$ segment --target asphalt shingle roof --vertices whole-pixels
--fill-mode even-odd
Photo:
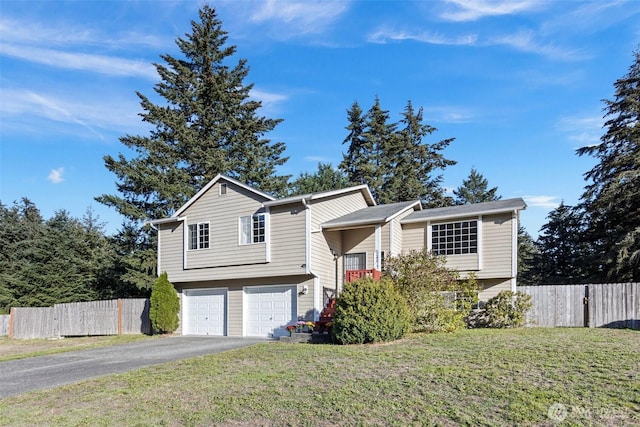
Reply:
[[[517,210],[521,210],[526,208],[526,204],[522,198],[509,199],[480,203],[465,205],[461,205],[439,208],[427,209],[413,212],[400,222],[407,223],[448,218],[456,218],[475,215],[479,215]]]
[[[372,224],[378,224],[386,222],[390,218],[414,206],[419,206],[419,201],[410,201],[408,202],[403,202],[388,204],[367,207],[323,223],[321,228],[333,228],[348,227]]]

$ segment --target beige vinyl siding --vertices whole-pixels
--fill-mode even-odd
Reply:
[[[341,282],[342,261],[341,257],[335,262],[331,252],[332,248],[338,254],[342,253],[342,231],[330,231],[324,230],[311,233],[311,272],[318,277],[322,297],[322,288],[327,288],[333,290],[336,288],[336,262],[338,263],[338,287]]]
[[[173,223],[161,224],[158,226],[159,252],[158,275],[164,272],[172,274],[183,269],[183,244],[184,240],[183,235],[184,226],[183,222],[171,222]]]
[[[221,195],[219,191],[220,182],[218,182],[190,206],[181,216],[186,217],[186,226],[205,222],[209,222],[209,249],[186,250],[186,269],[195,269],[232,265],[253,264],[266,262],[266,250],[265,243],[246,245],[240,245],[239,238],[239,218],[243,216],[252,215],[262,208],[262,200],[250,191],[227,182],[227,194]]]
[[[176,282],[184,282],[292,275],[305,274],[306,251],[305,246],[305,210],[301,204],[272,207],[268,215],[267,243],[243,245],[239,244],[239,217],[252,214],[261,206],[260,202],[246,204],[247,194],[237,198],[233,197],[235,188],[229,182],[227,195],[219,196],[217,187],[210,189],[203,197],[210,193],[213,198],[228,198],[239,206],[245,206],[246,211],[235,207],[225,211],[213,206],[211,218],[220,218],[219,223],[233,225],[233,233],[229,234],[224,242],[218,241],[214,221],[210,221],[210,242],[212,249],[187,251],[188,262],[186,270],[182,268],[183,244],[182,225],[169,235],[166,224],[162,226],[161,245],[161,267],[165,267],[171,281]],[[185,213],[190,224],[194,216],[190,210],[202,200],[198,200]],[[205,263],[204,261],[219,255],[227,264],[215,259]],[[266,244],[270,245],[270,261],[267,263]],[[200,261],[200,268],[194,268],[194,258]],[[195,252],[202,252],[201,256],[196,256]],[[162,261],[166,258],[168,263]]]
[[[502,277],[500,278],[512,277],[512,252],[513,224],[512,213],[504,213],[496,215],[489,215],[482,218],[482,269],[477,275],[478,278],[491,278]]]
[[[308,213],[301,204],[293,204],[291,205],[272,207],[270,213],[270,241],[271,261],[266,265],[257,269],[258,270],[264,269],[268,274],[273,276],[293,274],[302,274],[305,272],[306,254],[306,216]]]
[[[338,288],[342,283],[342,276],[343,268],[342,257],[335,261],[331,252],[332,248],[338,254],[343,254],[342,231],[321,230],[321,225],[328,221],[369,206],[359,190],[351,193],[312,201],[309,207],[310,212],[311,244],[310,264],[311,272],[317,276],[319,281],[321,303],[322,305],[322,291],[324,287],[335,291],[336,283],[336,262],[338,263]]]
[[[207,281],[183,283],[175,284],[181,296],[184,289],[212,288],[224,288],[228,289],[227,310],[227,331],[229,336],[234,336],[238,337],[243,336],[243,321],[244,287],[251,286],[286,285],[297,285],[297,312],[298,318],[304,318],[309,320],[313,320],[313,278],[308,276],[289,276],[285,277],[255,278],[241,280],[213,281]],[[310,291],[305,295],[300,295],[305,284]],[[182,326],[176,333],[182,333]],[[180,321],[182,324],[182,316]]]
[[[411,223],[402,225],[402,252],[407,253],[414,250],[419,251],[426,247],[426,233],[427,227],[426,223]]]
[[[339,195],[311,201],[310,208],[312,213],[310,225],[312,230],[319,230],[322,224],[330,220],[340,217],[344,215],[367,207],[368,205],[361,191],[359,190],[351,193]]]
[[[343,232],[343,246],[344,254],[357,253],[366,252],[366,269],[372,269],[374,262],[375,238],[375,227],[367,227],[365,228],[351,229]]]
[[[404,237],[403,232],[403,228],[401,224],[401,220],[412,213],[414,209],[409,209],[409,210],[394,218],[387,224],[385,225],[385,229],[383,232],[383,236],[387,234],[390,243],[386,243],[383,237],[383,245],[381,249],[385,251],[385,256],[401,255],[403,248],[403,241]]]
[[[479,282],[482,286],[482,290],[479,294],[479,300],[485,302],[491,298],[496,296],[499,292],[504,291],[511,291],[511,280],[503,278],[504,279],[489,279],[479,280]]]

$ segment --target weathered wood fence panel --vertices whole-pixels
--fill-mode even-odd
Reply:
[[[12,308],[9,316],[9,335],[14,338],[50,338],[66,336],[82,336],[151,333],[149,314],[149,299],[139,298],[57,304],[53,307],[39,308]]]
[[[519,287],[519,291],[531,295],[533,306],[526,316],[527,324],[532,326],[555,327],[610,327],[640,329],[640,283],[614,283],[610,284],[552,285],[529,286]]]
[[[149,335],[152,333],[149,315],[149,299],[145,298],[139,298],[135,299],[122,299],[121,302],[121,334],[144,334]]]
[[[104,335],[118,335],[118,300],[104,300],[102,301],[81,302],[58,304],[54,306],[59,324],[59,332],[60,336],[81,336]]]
[[[590,326],[595,327],[604,327],[627,328],[640,330],[640,283],[617,283],[606,285],[592,285],[589,289],[589,304]]]
[[[22,339],[47,338],[59,337],[54,307],[34,307],[32,308],[11,308],[10,333],[11,337]]]
[[[10,315],[0,315],[0,336],[7,336],[9,333],[9,325]]]

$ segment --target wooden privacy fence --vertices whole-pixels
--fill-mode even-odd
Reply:
[[[602,327],[625,328],[640,330],[640,283],[612,283],[610,284],[553,285],[528,286],[518,287],[518,291],[531,295],[533,306],[526,316],[527,324],[534,326],[555,327]]]
[[[52,307],[26,308],[11,308],[8,331],[9,337],[26,339],[39,338],[52,338],[70,336],[112,335],[129,334],[151,334],[149,315],[149,300],[145,298],[137,299],[120,299],[97,301],[57,304]]]
[[[6,336],[8,335],[9,325],[9,315],[0,315],[0,336]]]

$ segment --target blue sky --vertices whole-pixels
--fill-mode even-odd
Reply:
[[[529,206],[522,214],[522,223],[535,238],[550,211],[563,200],[568,204],[577,204],[585,184],[582,175],[594,165],[594,159],[575,156],[575,148],[596,143],[603,133],[603,100],[613,98],[613,83],[626,74],[640,41],[640,1],[487,1],[483,0],[419,1],[211,1],[240,58],[246,58],[251,71],[245,83],[256,83],[252,95],[263,102],[262,115],[285,120],[268,137],[286,143],[289,160],[279,172],[296,176],[303,171],[314,171],[319,160],[337,165],[343,156],[347,109],[357,100],[366,111],[377,96],[396,122],[408,100],[425,111],[425,122],[439,129],[428,141],[456,138],[444,154],[459,163],[443,171],[445,188],[456,189],[474,166],[504,198],[523,197]],[[161,62],[160,54],[180,55],[174,40],[190,31],[190,22],[204,3],[195,1],[0,1],[0,201],[7,206],[25,196],[33,201],[46,219],[62,208],[79,218],[91,207],[112,234],[120,227],[121,219],[114,211],[93,201],[94,196],[115,193],[115,176],[104,167],[103,155],[130,154],[118,140],[123,134],[146,135],[149,130],[137,115],[142,111],[135,90],[153,98],[153,86],[158,80],[152,62]]]

